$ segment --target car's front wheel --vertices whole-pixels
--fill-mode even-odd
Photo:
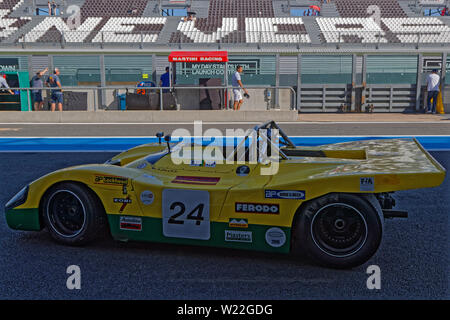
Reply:
[[[102,205],[94,193],[82,184],[70,182],[65,182],[56,185],[49,189],[43,200],[41,210],[44,222],[52,238],[58,242],[68,245],[83,245],[93,240],[103,233],[106,222],[104,210]]]
[[[382,223],[380,214],[374,206],[376,202],[370,200],[371,195],[363,196],[352,194],[340,194],[334,193],[309,201],[300,211],[294,223],[293,238],[292,246],[294,253],[304,253],[322,265],[335,268],[351,268],[365,263],[376,251],[380,244],[382,236]]]

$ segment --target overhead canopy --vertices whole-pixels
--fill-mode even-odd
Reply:
[[[176,51],[170,53],[169,58],[169,62],[192,62],[207,63],[211,63],[228,62],[228,56],[227,51]]]

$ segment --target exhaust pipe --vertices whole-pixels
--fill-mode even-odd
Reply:
[[[399,218],[408,218],[408,212],[406,211],[393,210],[387,209],[383,209],[385,210],[382,210],[384,218],[386,219]]]

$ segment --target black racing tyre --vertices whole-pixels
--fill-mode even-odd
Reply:
[[[86,244],[94,240],[101,235],[105,234],[106,224],[106,215],[103,207],[96,195],[89,189],[82,184],[71,182],[65,182],[56,185],[49,189],[42,202],[41,211],[43,220],[52,238],[58,242],[63,244],[76,246]]]
[[[305,255],[324,266],[343,269],[356,267],[364,263],[374,255],[380,245],[382,236],[382,219],[377,199],[372,199],[373,195],[365,195],[332,193],[310,201],[303,206],[293,222],[292,249],[293,254]]]

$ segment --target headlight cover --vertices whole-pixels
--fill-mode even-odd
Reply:
[[[14,208],[21,205],[26,202],[28,194],[29,189],[29,185],[28,185],[23,188],[12,198],[6,203],[5,208],[7,210]]]

